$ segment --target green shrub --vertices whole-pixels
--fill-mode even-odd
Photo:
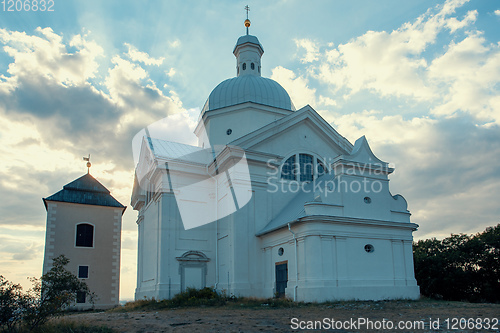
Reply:
[[[33,278],[30,279],[34,286],[24,294],[21,287],[8,281],[2,276],[0,276],[0,332],[18,332],[37,331],[53,317],[65,310],[75,302],[77,293],[82,292],[89,296],[92,302],[93,295],[89,290],[85,282],[81,280],[64,268],[70,261],[63,255],[53,259],[53,267],[39,279]]]
[[[210,288],[206,287],[202,289],[188,288],[187,287],[186,291],[177,294],[168,302],[170,306],[176,307],[181,306],[194,306],[205,305],[209,306],[220,305],[224,305],[228,299],[225,295],[219,294]]]

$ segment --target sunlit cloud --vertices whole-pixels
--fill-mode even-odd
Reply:
[[[36,28],[36,35],[29,35],[24,32],[11,31],[4,29],[0,29],[0,41],[5,44],[4,51],[14,59],[7,71],[10,76],[2,85],[4,90],[10,91],[22,83],[22,78],[33,76],[45,77],[65,86],[74,86],[83,85],[89,78],[93,78],[98,68],[97,58],[103,55],[103,49],[93,41],[86,40],[86,36],[76,35],[66,44],[62,43],[64,39],[50,28]],[[68,47],[76,48],[76,52],[69,52]]]
[[[330,46],[312,45],[312,41],[297,43],[297,47],[307,49],[312,56],[308,56],[308,72],[310,77],[330,86],[335,94],[342,93],[342,97],[348,99],[364,91],[378,97],[407,99],[419,103],[432,103],[431,114],[442,116],[454,116],[458,113],[463,112],[473,115],[479,124],[500,123],[500,112],[498,108],[500,73],[500,45],[488,42],[480,31],[473,27],[478,15],[477,10],[468,11],[462,19],[453,16],[456,10],[467,1],[448,1],[436,9],[431,9],[412,22],[408,22],[391,32],[379,31],[369,31],[364,34],[334,48],[332,43],[326,43]],[[435,53],[433,57],[426,53],[428,47],[435,43],[439,33],[450,34],[451,40],[442,53]],[[461,35],[453,35],[459,30],[463,31]],[[315,55],[322,49],[320,58]]]
[[[308,81],[306,78],[298,76],[292,71],[281,66],[272,69],[271,78],[281,84],[290,95],[295,106],[299,108],[308,104],[313,106],[316,105],[316,95],[315,97],[316,90],[308,87]]]
[[[320,55],[318,46],[312,41],[308,39],[294,39],[295,43],[297,47],[297,48],[302,49],[300,48],[304,49],[306,53],[300,59],[302,63],[309,63],[318,60]]]
[[[146,52],[142,52],[132,45],[128,43],[123,44],[128,48],[128,52],[126,55],[133,61],[141,62],[145,64],[146,65],[151,65],[160,66],[166,58],[162,57],[156,59],[152,57],[149,56]]]

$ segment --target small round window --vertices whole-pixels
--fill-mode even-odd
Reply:
[[[246,70],[246,63],[243,63],[242,68],[244,70]]]
[[[364,201],[366,204],[370,204],[372,200],[371,199],[370,197],[364,197]]]
[[[232,129],[227,129],[226,133],[227,135],[231,135],[232,133]]]
[[[251,70],[254,70],[255,68],[255,67],[254,63],[251,63]]]
[[[370,244],[366,244],[364,248],[367,253],[371,253],[374,252],[374,246]]]
[[[278,250],[278,255],[281,256],[284,254],[284,250],[281,246]]]

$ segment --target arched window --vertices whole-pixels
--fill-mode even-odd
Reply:
[[[292,155],[291,157],[286,160],[282,167],[282,171],[281,176],[282,179],[295,180],[296,171],[295,168],[295,155]]]
[[[93,247],[94,229],[94,228],[91,224],[82,223],[77,225],[76,232],[76,244],[74,244],[78,247]]]
[[[254,70],[255,68],[255,67],[254,63],[251,63],[251,70]]]
[[[310,154],[300,153],[290,156],[283,164],[281,170],[281,178],[288,180],[297,180],[302,182],[307,181],[312,181],[316,178],[326,174],[328,170],[323,162],[318,158]]]
[[[323,163],[322,163],[320,159],[317,159],[316,166],[317,164],[317,173],[318,177],[319,177],[327,173],[327,170]]]
[[[313,156],[312,156],[308,154],[299,154],[300,176],[300,181],[311,181],[313,180],[314,172]]]
[[[243,63],[242,68],[244,70],[246,70],[246,63]]]

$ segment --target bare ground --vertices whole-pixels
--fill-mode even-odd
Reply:
[[[103,325],[113,329],[117,332],[227,332],[298,332],[304,330],[294,329],[293,322],[299,324],[301,320],[304,329],[309,325],[315,325],[309,321],[323,321],[324,317],[338,321],[358,321],[358,318],[367,318],[376,325],[375,321],[386,321],[386,329],[370,329],[365,326],[345,329],[337,329],[336,332],[482,332],[500,332],[500,304],[479,304],[456,302],[434,301],[388,301],[386,302],[345,302],[329,304],[309,305],[286,308],[270,308],[265,303],[258,308],[248,308],[243,305],[235,304],[229,306],[215,307],[201,307],[170,309],[149,311],[82,313],[66,316],[61,320],[80,321],[95,325]],[[452,318],[474,318],[475,324],[474,329],[460,329],[460,324]],[[401,320],[412,328],[404,329],[387,329],[391,325],[387,321],[391,321],[395,327]],[[425,328],[416,328],[412,322],[424,322]],[[438,318],[440,324],[433,329],[428,326],[431,319],[435,326]],[[490,329],[484,329],[486,322],[490,323]],[[479,329],[479,323],[483,323],[483,330]],[[311,329],[307,331],[321,331],[318,329]],[[449,327],[445,321],[449,317]],[[455,329],[451,326],[456,323]]]

